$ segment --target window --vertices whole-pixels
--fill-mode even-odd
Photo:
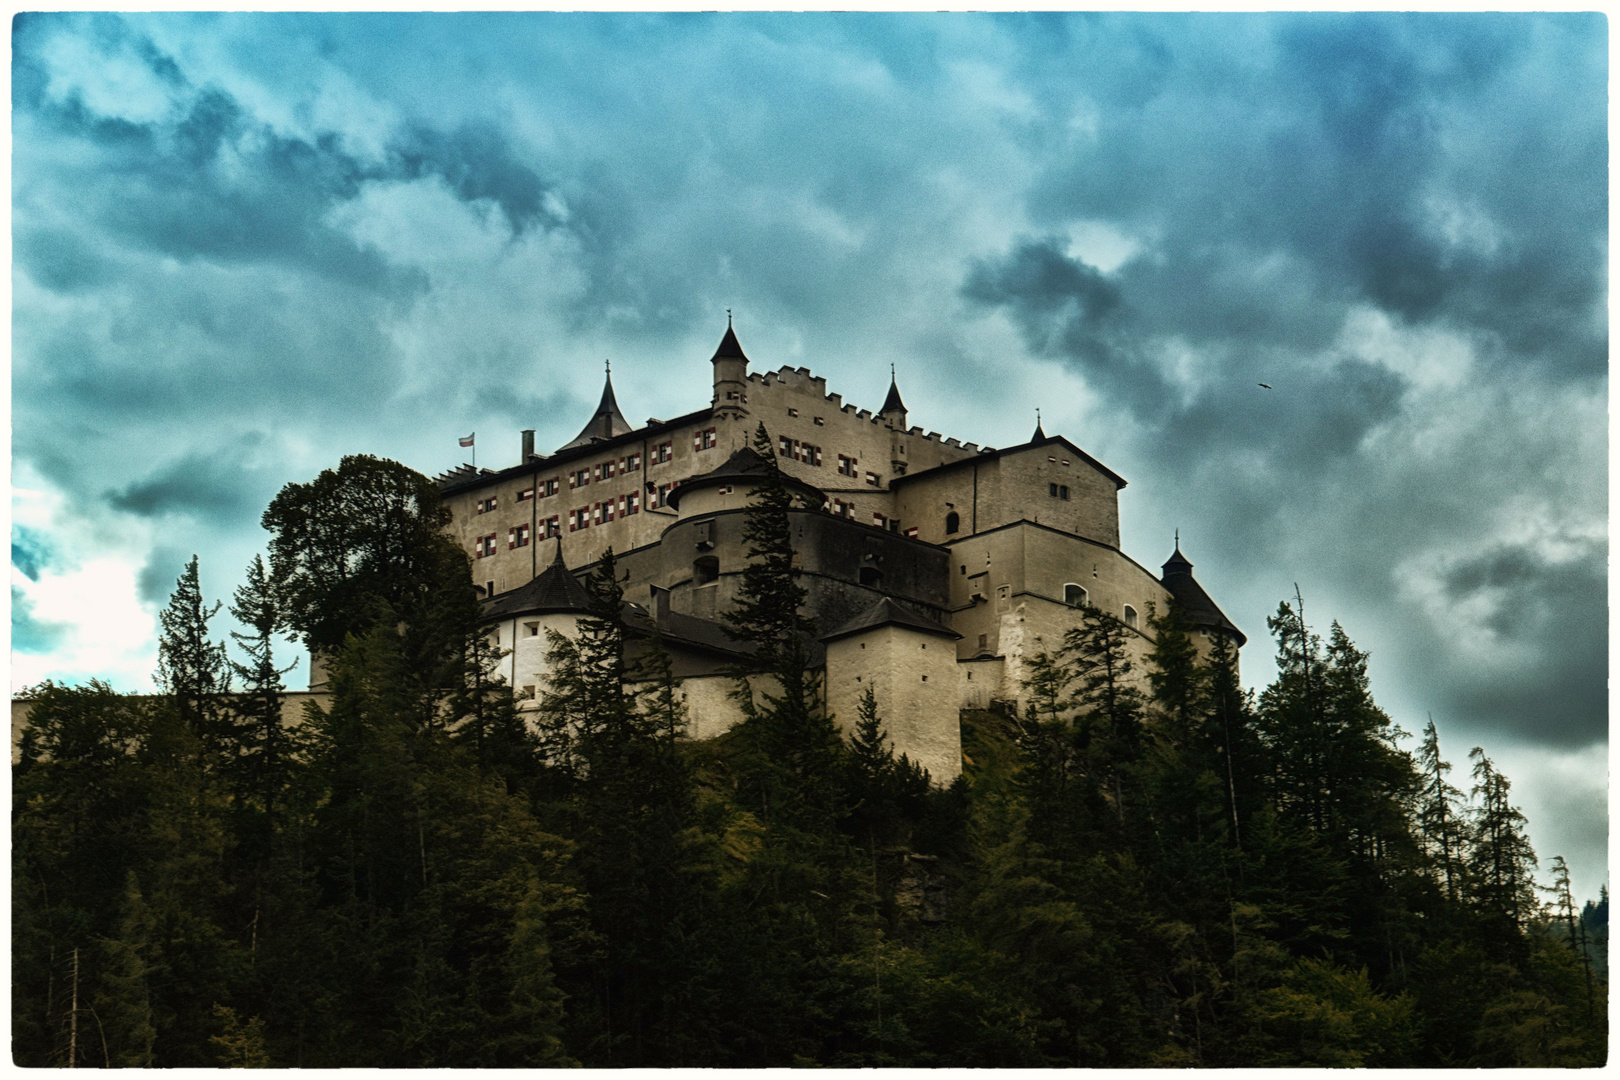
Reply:
[[[589,484],[591,477],[591,470],[587,468],[577,470],[570,474],[569,486],[572,489]]]
[[[1136,609],[1132,606],[1128,604],[1123,608],[1124,622],[1128,627],[1135,628],[1138,626],[1138,614]]]
[[[582,507],[568,512],[569,528],[570,532],[589,527],[590,523],[590,512],[588,508]]]
[[[672,458],[672,442],[667,441],[654,446],[651,451],[650,463],[655,465],[669,462]]]
[[[987,649],[987,634],[979,634],[978,637],[977,647],[981,650]]]
[[[641,468],[641,455],[638,451],[637,453],[632,453],[621,459],[620,466],[621,473],[637,471]]]
[[[496,550],[496,534],[492,533],[479,537],[475,542],[475,554],[478,559],[494,555]]]
[[[527,524],[521,524],[509,529],[508,534],[508,550],[529,545],[531,527]]]
[[[537,622],[529,622],[524,625],[527,632],[526,636],[532,637],[539,636],[540,624]]]
[[[836,516],[853,520],[854,518],[854,505],[839,499],[834,499],[831,504],[832,508],[832,513]]]
[[[858,461],[854,458],[841,455],[838,456],[838,473],[845,476],[854,477],[858,475],[856,467]]]
[[[1088,590],[1074,583],[1067,583],[1064,588],[1064,603],[1072,607],[1085,607],[1088,603]]]
[[[493,511],[497,508],[497,500],[496,495],[477,501],[477,512],[481,514]]]
[[[876,474],[868,471],[865,475],[867,486],[880,487],[880,477]]]
[[[918,527],[910,527],[905,530],[904,535],[909,538],[918,538]]]
[[[559,524],[559,517],[555,515],[540,521],[539,526],[540,531],[539,534],[540,538],[548,538],[560,536],[561,532]]]
[[[1065,500],[1069,500],[1069,490],[1067,486],[1053,483],[1049,483],[1049,496]]]
[[[496,590],[496,582],[492,580],[486,583],[485,592],[486,597],[494,597]],[[500,637],[498,629],[495,635],[490,642],[498,648],[500,643]]]
[[[875,589],[880,588],[883,576],[882,572],[874,567],[861,567],[859,571],[859,582],[862,586]]]
[[[615,462],[612,460],[597,464],[594,468],[594,478],[598,481],[611,478],[615,475]]]
[[[547,497],[556,495],[559,491],[560,485],[558,478],[551,478],[540,483],[538,493],[538,497]]]
[[[790,417],[797,417],[799,413],[798,409],[793,407],[788,407],[787,412]]]
[[[879,528],[884,528],[887,522],[887,520],[883,514],[879,512],[873,512],[872,524]]]
[[[787,436],[780,436],[778,442],[778,456],[783,457],[790,457],[794,456],[793,449],[796,442]]]
[[[536,487],[532,487],[518,491],[516,495],[516,500],[520,502],[534,499],[536,491]]]
[[[946,515],[944,525],[944,530],[946,534],[954,534],[958,532],[960,527],[960,517],[957,512],[951,511]]]
[[[694,451],[709,450],[717,445],[716,428],[711,427],[694,433]]]
[[[719,574],[719,561],[717,556],[708,555],[695,558],[693,565],[693,584],[699,586],[713,583],[717,581]]]
[[[639,512],[641,496],[639,492],[631,492],[621,498],[621,513],[626,516],[635,514]]]
[[[673,482],[668,484],[660,485],[658,489],[658,493],[659,505],[668,505],[669,495],[675,488],[679,486],[679,482]]]
[[[813,418],[813,422],[815,426],[824,426],[824,420],[821,416],[817,416]]]

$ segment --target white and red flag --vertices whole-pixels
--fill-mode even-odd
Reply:
[[[459,446],[464,448],[474,446],[475,442],[475,433],[459,439]]]

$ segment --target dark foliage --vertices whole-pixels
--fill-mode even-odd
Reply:
[[[1607,895],[1580,907],[1556,858],[1543,904],[1507,778],[1476,748],[1469,795],[1454,787],[1432,722],[1414,753],[1367,692],[1367,658],[1335,624],[1325,643],[1306,624],[1298,597],[1275,616],[1278,676],[1258,698],[1242,691],[1231,641],[1195,633],[1173,605],[1138,631],[1096,610],[1026,667],[1025,707],[963,712],[964,776],[942,788],[893,750],[873,693],[854,717],[830,718],[821,706],[786,525],[787,488],[767,475],[746,523],[752,559],[731,626],[759,649],[737,679],[747,719],[720,739],[692,743],[669,658],[655,641],[627,641],[613,553],[599,562],[576,633],[551,639],[551,683],[537,704],[515,702],[479,620],[464,557],[444,541],[432,484],[391,463],[354,457],[271,506],[272,566],[255,560],[231,610],[248,627],[228,668],[191,562],[164,616],[159,696],[123,697],[104,685],[36,687],[13,774],[13,1058],[23,1066],[555,1067],[560,1066],[1593,1066],[1606,1061]],[[323,655],[330,696],[289,727],[272,634],[290,626]]]

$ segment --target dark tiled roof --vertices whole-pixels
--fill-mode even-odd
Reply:
[[[885,596],[855,618],[828,634],[822,636],[820,640],[826,642],[887,625],[898,625],[952,639],[960,639],[962,635],[941,624],[907,609]]]
[[[987,449],[975,455],[944,464],[934,468],[893,478],[889,483],[893,488],[952,469],[968,466],[976,462],[992,460],[1008,454],[1039,447],[1060,444],[1071,452],[1074,456],[1092,466],[1115,483],[1117,488],[1123,488],[1128,483],[1122,477],[1062,436],[1041,436],[1039,426],[1037,432],[1038,437],[1025,444],[995,450]]]
[[[891,385],[883,405],[879,411],[879,415],[890,415],[898,413],[903,414],[907,411],[899,392],[895,380],[891,377]]]
[[[729,326],[711,361],[727,358],[748,360],[742,349],[733,329]]]
[[[726,461],[713,470],[684,480],[669,493],[668,505],[678,510],[680,499],[690,491],[702,487],[712,487],[736,481],[756,481],[776,470],[775,462],[765,458],[749,447],[743,447],[734,452]],[[781,473],[782,482],[789,490],[805,496],[816,509],[825,501],[824,492],[786,473]]]
[[[608,440],[632,432],[631,426],[623,416],[616,402],[610,374],[608,374],[600,402],[592,417],[575,439],[559,448],[559,452]]]
[[[742,642],[730,636],[722,623],[676,612],[668,612],[656,617],[641,605],[627,602],[622,609],[622,617],[626,627],[650,637],[655,633],[671,644],[692,646],[733,657],[745,657],[756,651],[757,646],[751,642]]]
[[[589,605],[589,594],[566,567],[562,559],[559,537],[556,557],[550,566],[526,585],[486,602],[482,619],[489,621],[514,615],[585,611]]]
[[[1247,642],[1244,634],[1227,618],[1192,575],[1192,565],[1180,551],[1178,542],[1174,553],[1163,566],[1162,584],[1175,599],[1189,625],[1196,628],[1209,628],[1222,630],[1233,636],[1240,647]]]

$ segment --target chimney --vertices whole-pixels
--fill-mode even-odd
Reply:
[[[526,429],[521,432],[522,438],[522,455],[521,462],[526,464],[530,459],[534,457],[534,429]]]

